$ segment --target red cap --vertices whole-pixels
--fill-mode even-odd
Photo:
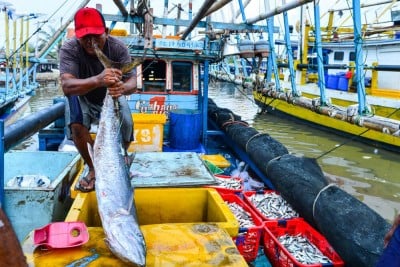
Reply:
[[[104,19],[101,13],[97,9],[93,8],[86,7],[77,11],[74,18],[75,24],[75,34],[77,38],[81,38],[87,35],[92,34],[99,35],[104,33],[106,28]]]

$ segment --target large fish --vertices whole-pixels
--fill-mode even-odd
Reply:
[[[112,98],[107,92],[102,110],[95,142],[91,153],[96,174],[96,195],[98,203],[98,208],[106,238],[106,242],[112,253],[125,262],[129,262],[137,266],[145,266],[146,262],[146,247],[143,235],[139,227],[137,218],[136,209],[134,202],[134,189],[130,183],[129,172],[122,153],[122,145],[120,132],[121,122],[119,117],[118,100]],[[111,61],[96,47],[96,53],[105,67],[115,67]],[[141,60],[135,60],[128,66],[120,67],[124,73],[140,64]]]

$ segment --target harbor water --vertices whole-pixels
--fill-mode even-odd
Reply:
[[[227,108],[231,110],[260,132],[268,134],[286,146],[290,153],[317,159],[319,164],[329,180],[373,209],[389,222],[393,221],[395,215],[399,214],[400,206],[400,154],[373,147],[357,141],[313,128],[308,125],[277,117],[268,113],[258,114],[259,109],[253,101],[251,91],[247,92],[231,83],[224,82],[210,83],[210,95],[219,107]]]
[[[329,133],[324,132],[309,126],[274,116],[268,113],[258,114],[258,108],[252,100],[251,90],[247,92],[231,83],[223,82],[211,82],[209,88],[209,94],[219,107],[227,108],[231,110],[260,132],[268,134],[286,146],[290,153],[315,158],[331,182],[337,185],[369,206],[390,222],[392,222],[395,215],[399,213],[400,207],[400,154],[372,147],[360,142]],[[24,116],[52,104],[54,98],[62,96],[62,90],[58,87],[46,87],[36,90],[36,95],[32,97],[25,111]],[[16,149],[38,150],[38,137],[34,136],[19,145]]]

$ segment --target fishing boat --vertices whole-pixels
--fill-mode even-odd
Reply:
[[[397,77],[399,67],[393,60],[397,55],[399,44],[397,31],[398,13],[394,4],[386,1],[358,4],[356,0],[350,7],[342,7],[338,4],[320,17],[320,6],[308,7],[314,11],[314,16],[305,22],[298,21],[297,28],[301,40],[291,38],[292,27],[288,24],[287,12],[283,12],[284,32],[285,39],[274,39],[273,35],[269,34],[271,57],[268,58],[269,70],[261,73],[258,64],[250,64],[254,69],[248,74],[241,72],[238,84],[253,89],[253,98],[261,110],[280,115],[316,126],[320,128],[347,136],[352,140],[362,141],[377,147],[382,147],[397,152],[399,148],[399,116],[398,107],[399,91]],[[368,9],[374,8],[380,12],[375,21],[361,23],[360,14]],[[235,80],[230,73],[216,66],[212,76],[231,81]],[[320,21],[328,13],[327,25],[321,25]],[[388,13],[391,17],[383,22],[377,20]],[[256,19],[269,18],[275,13],[271,12]],[[350,18],[353,22],[348,26],[343,26]],[[276,51],[284,52],[278,55]]]
[[[235,31],[267,31],[264,26],[244,23],[202,22],[203,17],[216,8],[207,0],[200,8],[195,18],[187,20],[174,20],[154,16],[150,7],[139,5],[136,10],[146,10],[131,17],[122,4],[118,5],[121,15],[104,14],[106,21],[128,21],[134,24],[143,24],[141,35],[118,36],[127,44],[132,58],[140,58],[144,61],[137,69],[139,91],[128,98],[135,125],[134,131],[135,139],[128,150],[137,154],[130,169],[138,221],[147,246],[146,266],[179,266],[192,264],[199,266],[263,266],[270,264],[277,266],[324,264],[330,266],[373,266],[383,252],[383,238],[390,226],[383,218],[370,208],[328,181],[315,160],[290,154],[286,147],[266,133],[260,133],[231,111],[217,106],[208,96],[209,73],[210,63],[221,59],[221,40],[206,36],[199,41],[185,39],[196,26],[208,32],[209,27]],[[7,127],[0,121],[2,148],[0,161],[5,171],[2,175],[2,205],[16,231],[20,228],[17,223],[25,224],[32,221],[30,232],[19,235],[24,254],[30,266],[70,266],[78,264],[130,266],[110,251],[106,243],[98,208],[98,200],[95,192],[84,193],[75,190],[75,185],[85,173],[86,169],[80,157],[66,145],[63,117],[65,103],[60,99],[51,107],[38,112]],[[283,245],[284,236],[302,236],[321,252],[308,264]],[[284,211],[290,205],[297,213],[286,218],[274,217],[261,213],[253,199],[273,194],[286,204],[278,204]],[[28,153],[11,150],[15,144],[38,131],[40,150]],[[188,28],[180,37],[153,36],[154,25],[184,26]],[[40,204],[44,199],[52,200],[51,207],[56,207],[45,215],[32,216],[31,202]],[[229,206],[234,203],[247,211],[254,222],[252,226],[241,226],[237,213]],[[43,170],[45,175],[41,182],[50,186],[38,186],[38,179],[32,179],[37,185],[20,186],[24,179]],[[28,163],[39,158],[42,163],[62,161],[53,172],[46,171],[48,166]],[[11,191],[25,191],[30,195],[18,201]],[[17,216],[11,216],[11,210],[18,206],[26,208]],[[230,183],[240,182],[236,188],[221,185],[221,179]],[[67,207],[64,218],[53,216]],[[304,240],[297,244],[299,249],[305,249]],[[28,214],[26,219],[21,214]]]

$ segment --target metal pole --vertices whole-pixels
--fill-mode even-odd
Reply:
[[[25,37],[26,35],[25,48],[25,75],[26,79],[25,80],[26,88],[28,91],[28,92],[30,91],[29,78],[29,47],[28,43],[29,37],[29,22],[30,18],[28,14],[26,21],[26,32]]]
[[[252,24],[259,21],[273,16],[300,6],[313,1],[314,0],[297,0],[293,2],[283,6],[275,8],[274,10],[267,13],[261,14],[254,18],[247,20],[247,22],[245,23]]]
[[[290,34],[288,18],[287,11],[283,12],[284,21],[285,35],[285,40],[288,59],[290,77],[289,77],[291,84],[292,89],[292,93],[294,96],[298,96],[298,94],[296,86],[295,75],[293,61],[293,54],[291,46]]]
[[[358,111],[360,115],[364,115],[369,113],[366,106],[366,102],[365,83],[363,73],[364,75],[363,58],[363,48],[362,50],[363,40],[361,34],[361,19],[360,4],[360,0],[353,0],[353,15],[354,33],[355,55],[356,78],[358,99]]]
[[[43,58],[45,53],[47,54],[50,51],[47,51],[53,47],[53,43],[57,40],[61,40],[58,38],[63,34],[65,30],[70,24],[74,19],[74,15],[72,15],[54,34],[53,38],[52,38],[48,41],[46,46],[41,49],[38,54],[39,59],[40,58]],[[81,2],[82,3],[78,6],[77,10],[84,7],[88,4],[90,0],[85,0]]]
[[[201,7],[198,13],[189,26],[185,31],[182,36],[181,39],[184,40],[188,35],[195,27],[204,16],[208,10],[211,5],[216,1],[214,0],[206,0]]]
[[[168,0],[164,0],[164,12],[163,17],[166,18],[168,17]],[[163,25],[162,32],[162,38],[165,38],[166,36],[167,25]]]
[[[318,76],[318,84],[320,91],[320,97],[321,105],[326,105],[325,85],[324,74],[324,70],[322,56],[322,50],[320,20],[320,14],[319,5],[318,3],[314,3],[314,9],[315,31],[315,45],[317,49],[317,54]]]
[[[4,178],[5,174],[4,165],[4,141],[4,120],[0,120],[0,163],[0,208],[4,202]]]
[[[128,16],[128,13],[126,9],[124,4],[119,0],[113,0],[115,4],[118,8],[121,13],[124,17]]]
[[[270,69],[273,69],[275,78],[275,85],[276,91],[281,91],[281,87],[280,83],[278,70],[276,61],[276,57],[273,33],[274,35],[274,19],[275,18],[271,17],[267,19],[268,35],[270,50],[268,61],[268,64],[267,79],[272,77],[272,70]],[[267,81],[271,81],[269,80],[267,80]]]

